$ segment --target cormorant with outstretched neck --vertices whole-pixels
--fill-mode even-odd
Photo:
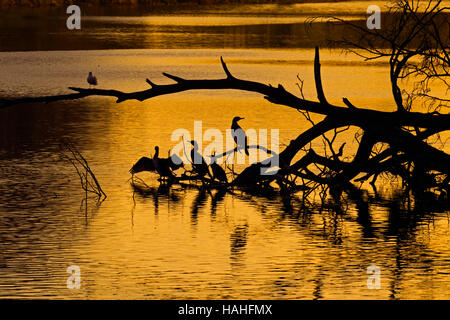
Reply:
[[[233,118],[233,119],[231,127],[232,131],[232,135],[237,147],[237,150],[244,149],[247,156],[249,155],[248,146],[248,139],[246,135],[244,130],[239,126],[238,121],[245,119],[238,116],[237,116]]]
[[[210,175],[209,171],[208,166],[205,161],[201,154],[198,151],[198,145],[196,141],[191,139],[190,143],[194,146],[193,147],[191,151],[191,160],[193,168],[193,169],[199,176],[203,177],[208,174],[209,175]]]

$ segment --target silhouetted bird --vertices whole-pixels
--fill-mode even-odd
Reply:
[[[445,190],[441,190],[438,198],[439,199],[437,200],[442,202],[447,200],[447,192]]]
[[[162,178],[166,177],[173,180],[174,176],[172,172],[171,169],[174,165],[174,164],[170,158],[159,158],[159,147],[155,145],[155,153],[153,157],[153,164],[156,170],[161,177]]]
[[[199,176],[203,177],[207,174],[210,175],[209,171],[208,166],[205,161],[201,154],[198,151],[198,145],[196,141],[191,139],[190,143],[193,145],[193,149],[191,151],[191,158],[193,169]]]
[[[152,172],[156,170],[153,161],[153,159],[146,157],[142,157],[134,164],[130,170],[130,173],[133,174],[140,173],[138,172],[148,171]]]
[[[232,128],[232,135],[236,144],[238,150],[243,149],[245,150],[246,155],[249,155],[248,146],[248,139],[246,135],[244,130],[239,126],[238,121],[239,121],[245,118],[242,118],[237,116],[233,118],[232,123],[231,130]]]
[[[177,155],[176,154],[170,155],[170,149],[168,153],[170,160],[170,166],[173,171],[178,169],[185,166],[184,165],[182,159]]]
[[[153,172],[157,171],[155,165],[155,159],[150,158],[146,157],[142,157],[135,163],[129,171],[132,174],[134,174],[145,171]],[[160,158],[155,154],[158,158],[156,161],[161,167],[169,167],[173,171],[174,171],[184,166],[180,157],[175,154],[167,159],[163,158]],[[157,149],[159,153],[159,147],[155,147],[155,152]],[[170,150],[169,153],[170,156]]]
[[[210,165],[213,174],[213,178],[219,181],[227,183],[227,177],[225,172],[221,166],[216,163],[216,159],[214,158],[215,154],[214,152],[213,154],[212,161]]]
[[[91,72],[90,71],[87,79],[87,83],[88,81],[89,85],[95,85],[93,86],[97,85],[97,79],[94,74]]]

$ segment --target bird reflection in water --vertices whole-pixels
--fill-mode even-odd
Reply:
[[[221,188],[213,195],[211,195],[211,216],[213,219],[216,215],[218,203],[219,205],[224,199],[227,192],[225,188]]]
[[[144,199],[150,198],[153,199],[154,207],[156,216],[159,212],[159,205],[161,200],[165,200],[169,204],[176,204],[181,201],[181,196],[178,194],[176,189],[171,188],[171,186],[163,183],[158,185],[157,187],[146,184],[141,178],[137,177],[133,177],[132,180],[131,185],[133,189],[133,196],[134,208],[136,204],[135,199],[136,195]]]
[[[198,219],[198,215],[199,209],[203,207],[205,205],[207,198],[206,193],[206,189],[204,188],[200,188],[193,202],[193,204],[191,210],[191,223],[193,226],[197,225]]]
[[[242,264],[242,260],[245,250],[247,244],[248,232],[248,224],[246,223],[242,225],[236,225],[233,231],[230,235],[230,263],[234,266],[239,266]]]

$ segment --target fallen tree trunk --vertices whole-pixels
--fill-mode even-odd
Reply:
[[[271,154],[279,160],[279,170],[273,175],[263,175],[260,170],[268,167],[268,160],[252,164],[237,175],[230,185],[256,188],[274,181],[284,190],[296,192],[302,188],[288,177],[298,177],[312,181],[317,184],[325,184],[333,188],[353,188],[351,181],[362,173],[378,176],[382,172],[397,172],[400,177],[408,182],[413,180],[419,167],[423,175],[431,171],[445,176],[439,190],[448,190],[450,155],[443,151],[435,148],[423,140],[430,136],[450,129],[450,114],[424,113],[403,111],[387,112],[354,107],[348,99],[342,98],[346,107],[333,105],[327,102],[321,83],[319,51],[316,47],[314,68],[318,101],[313,101],[298,97],[287,91],[280,85],[275,87],[257,82],[238,79],[232,75],[222,58],[221,61],[226,77],[222,79],[200,80],[191,80],[164,73],[164,75],[174,81],[174,84],[158,85],[146,79],[151,88],[143,91],[127,93],[116,90],[90,89],[70,87],[75,93],[63,95],[0,100],[0,109],[27,102],[48,102],[78,99],[90,96],[108,96],[117,98],[117,103],[133,99],[142,101],[158,96],[191,90],[218,90],[229,89],[249,91],[261,94],[270,102],[306,112],[325,115],[324,119],[303,132],[278,154]],[[330,131],[349,126],[356,126],[363,130],[364,134],[354,158],[351,162],[340,161],[338,153],[329,158],[317,155],[312,149],[303,158],[291,165],[295,156],[311,142]],[[390,149],[371,158],[374,145],[381,142],[387,143]],[[315,173],[307,168],[312,164],[321,165],[324,169],[319,173]],[[416,170],[415,174],[403,165],[413,163]],[[414,135],[403,128],[414,127],[418,133]],[[184,175],[184,180],[194,180],[197,178],[188,178]],[[423,185],[424,190],[432,185]]]

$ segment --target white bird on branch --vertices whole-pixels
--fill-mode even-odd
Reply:
[[[97,79],[94,74],[91,72],[90,71],[87,79],[87,83],[88,81],[89,85],[95,85],[93,86],[97,85]]]

